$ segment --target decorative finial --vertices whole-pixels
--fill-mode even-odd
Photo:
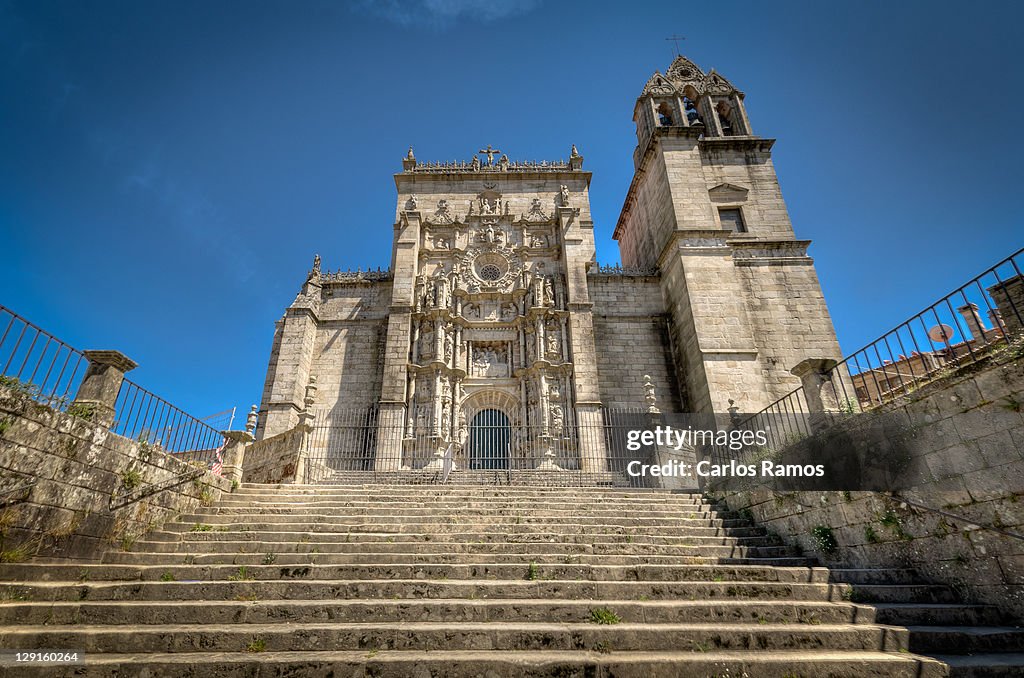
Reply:
[[[257,411],[257,405],[253,404],[250,411],[247,416],[246,426],[246,430],[250,435],[254,435],[257,423],[258,414]]]
[[[318,274],[321,272],[321,258],[319,254],[315,254],[313,262],[313,267],[312,269],[313,273]]]
[[[657,414],[661,412],[656,405],[656,400],[655,389],[650,375],[643,375],[644,383],[645,401],[648,407],[647,411],[651,414]]]
[[[416,159],[415,158],[412,145],[411,147],[410,145],[407,155],[407,159],[412,160]]]
[[[570,157],[574,158],[579,156],[580,155],[575,144],[572,144],[571,149]]]

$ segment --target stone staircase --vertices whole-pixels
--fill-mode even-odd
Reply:
[[[990,608],[960,604],[948,588],[917,582],[911,572],[896,570],[830,570],[816,566],[746,520],[707,502],[701,495],[607,488],[533,488],[473,486],[244,486],[214,506],[186,516],[134,544],[130,552],[110,552],[99,564],[37,563],[0,565],[0,649],[84,649],[86,665],[43,668],[6,666],[6,676],[411,676],[706,677],[1024,676],[1024,635]]]

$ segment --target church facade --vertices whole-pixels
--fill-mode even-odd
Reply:
[[[392,257],[388,271],[327,273],[317,258],[296,299],[277,323],[261,406],[258,438],[268,438],[295,427],[313,382],[318,422],[347,421],[369,432],[358,444],[363,461],[352,468],[393,471],[432,467],[444,450],[455,449],[456,464],[468,468],[574,469],[602,473],[608,466],[603,440],[586,440],[581,431],[601,426],[618,409],[639,408],[654,391],[660,410],[679,412],[757,411],[801,384],[789,370],[806,358],[840,358],[840,351],[806,242],[795,238],[771,160],[773,140],[756,136],[744,109],[744,94],[714,70],[707,72],[680,55],[665,74],[654,73],[644,87],[633,110],[638,142],[633,158],[635,172],[613,235],[620,247],[622,266],[600,267],[596,261],[589,193],[591,177],[575,145],[564,162],[523,163],[489,146],[467,162],[420,162],[410,150],[395,178],[397,190]],[[500,459],[473,458],[475,446]]]

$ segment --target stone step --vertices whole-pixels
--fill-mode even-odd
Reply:
[[[358,545],[357,538],[347,542],[344,535],[303,535],[297,542],[295,536],[282,533],[260,533],[252,532],[247,540],[243,534],[219,533],[206,533],[201,536],[185,533],[180,541],[144,542],[133,545],[137,552],[166,552],[247,553],[262,552],[285,553],[289,552],[330,553],[349,552],[352,545]],[[769,558],[790,557],[796,555],[791,547],[767,546],[666,544],[673,554],[683,557],[714,557]],[[401,546],[405,543],[415,543],[397,540],[391,542],[381,541]],[[449,542],[438,540],[432,543],[443,546]],[[531,544],[535,542],[523,540],[523,544]],[[486,548],[479,552],[488,552]],[[255,541],[257,537],[262,541]]]
[[[722,537],[703,538],[686,535],[661,535],[655,534],[543,532],[520,531],[503,534],[499,532],[474,532],[456,531],[449,533],[397,532],[380,532],[368,525],[366,531],[327,532],[309,531],[271,531],[267,529],[236,529],[232,531],[202,528],[179,532],[160,531],[147,534],[146,541],[199,543],[206,542],[246,542],[256,540],[280,543],[312,542],[342,544],[383,542],[389,544],[407,542],[420,544],[429,543],[544,543],[637,544],[710,549],[709,554],[722,555],[721,549],[745,548],[750,550],[757,549],[775,555],[784,550],[789,555],[793,548],[780,546],[746,547]]]
[[[263,564],[242,567],[229,564],[194,565],[40,564],[35,563],[0,565],[0,580],[12,582],[104,582],[134,580],[155,581],[170,573],[176,581],[228,581],[241,578],[256,580],[359,580],[396,579],[431,580],[452,579],[465,580],[478,579],[517,580],[528,579],[659,582],[672,581],[714,582],[723,581],[768,582],[828,582],[828,572],[823,568],[791,568],[740,566],[727,567],[671,564],[611,565],[589,564],[536,564],[517,563],[447,564],[433,563],[277,565]]]
[[[242,652],[255,636],[263,640],[267,651],[300,651],[314,649],[423,651],[443,647],[447,650],[538,651],[610,648],[616,651],[659,651],[669,647],[694,651],[751,650],[763,651],[804,649],[900,651],[908,648],[908,633],[905,629],[869,624],[778,624],[733,624],[723,629],[719,624],[634,624],[486,622],[465,623],[443,622],[371,623],[311,622],[298,626],[289,623],[201,626],[185,624],[120,626],[68,625],[0,627],[0,647],[15,649],[77,648],[88,652],[192,652],[203,651]]]
[[[597,531],[652,533],[689,536],[694,529],[721,527],[715,522],[727,524],[732,521],[653,519],[649,520],[601,518],[597,519],[568,517],[555,519],[533,518],[519,518],[489,519],[470,516],[439,516],[432,520],[422,516],[391,515],[378,517],[362,516],[343,517],[337,516],[318,520],[316,516],[265,516],[250,520],[240,520],[234,516],[189,516],[169,524],[164,529],[189,531],[202,524],[248,526],[252,529],[273,529],[276,525],[333,528],[337,531],[372,528],[376,531],[387,531],[447,532],[459,528],[516,533],[539,531],[566,533]]]
[[[959,602],[954,592],[946,586],[929,584],[883,584],[855,585],[837,584],[837,586],[848,586],[847,599],[853,602],[870,604],[875,603],[950,603]]]
[[[891,584],[924,583],[913,569],[880,567],[878,568],[830,568],[832,581],[839,583],[862,584]]]
[[[361,485],[336,486],[320,484],[267,484],[243,483],[231,494],[239,496],[251,494],[269,493],[283,496],[306,495],[324,496],[334,494],[347,495],[362,495],[385,498],[403,496],[467,496],[471,495],[493,497],[507,496],[512,497],[558,496],[635,499],[662,498],[698,501],[706,500],[700,492],[682,492],[657,488],[548,487],[513,487],[496,485],[484,486],[475,484],[417,485],[396,484],[390,485],[369,483]]]
[[[627,623],[811,624],[873,624],[874,608],[846,603],[771,601],[646,601],[624,600],[594,601],[583,600],[559,601],[525,599],[487,600],[438,599],[434,600],[367,600],[311,600],[209,601],[13,603],[0,604],[0,624],[61,625],[82,624],[105,625],[304,623],[318,621],[351,622],[534,622],[589,623],[595,608],[609,609]]]
[[[525,502],[507,505],[496,504],[491,502],[481,502],[478,508],[467,503],[447,502],[442,505],[436,505],[432,502],[372,502],[375,506],[367,506],[365,502],[355,502],[341,499],[297,500],[288,501],[277,498],[260,501],[227,498],[212,508],[221,508],[225,510],[290,511],[369,511],[375,514],[382,514],[391,511],[419,510],[428,509],[433,513],[447,513],[451,514],[480,512],[486,507],[502,513],[529,515],[534,512],[579,515],[605,515],[642,514],[676,517],[721,517],[736,518],[743,517],[736,512],[716,508],[711,506],[627,504],[609,503],[594,507],[581,501],[558,504]]]
[[[381,535],[374,539],[352,537],[351,541],[311,541],[308,535],[296,541],[255,541],[263,535],[249,533],[248,538],[222,539],[181,539],[179,534],[172,540],[136,542],[130,552],[135,554],[192,553],[244,554],[273,552],[278,553],[402,553],[414,550],[422,553],[569,554],[586,553],[614,555],[669,555],[685,559],[699,557],[700,547],[681,544],[655,544],[620,541],[587,543],[583,541],[538,541],[530,539],[506,543],[480,540],[474,541],[454,541],[442,539],[422,540],[400,538]],[[113,551],[111,557],[127,552]]]
[[[447,598],[480,599],[501,599],[588,600],[595,599],[713,601],[728,600],[844,602],[844,585],[811,582],[601,581],[525,579],[507,580],[483,579],[463,580],[395,579],[379,580],[276,580],[195,581],[47,582],[0,582],[0,600],[19,602],[42,601],[73,601],[234,600],[247,599],[328,600],[362,598],[407,600]]]
[[[934,654],[933,658],[948,665],[950,670],[949,678],[1019,678],[1024,672],[1024,653],[995,652],[993,653],[980,653],[968,655]]]
[[[279,566],[291,565],[396,564],[517,564],[525,567],[532,562],[540,564],[567,564],[633,566],[648,564],[661,565],[687,565],[679,555],[633,555],[536,553],[527,551],[520,553],[496,553],[483,549],[476,553],[453,553],[446,549],[437,549],[436,552],[403,552],[279,553],[272,551],[224,552],[197,554],[193,552],[153,553],[113,552],[104,557],[103,562],[107,564],[140,565],[196,565],[219,564],[252,565],[271,564]]]
[[[905,627],[911,632],[910,649],[915,652],[968,654],[994,652],[1024,652],[1024,628],[1016,626],[926,626],[912,625]]]
[[[1004,622],[1003,615],[994,606],[953,603],[933,604],[903,603],[878,603],[873,605],[877,612],[878,623],[903,626],[914,625],[928,626],[933,625],[969,626],[986,625],[998,626]]]
[[[146,655],[112,654],[90,654],[87,665],[74,667],[74,675],[89,678],[104,676],[163,678],[214,676],[221,678],[242,678],[254,676],[373,676],[377,678],[404,678],[441,675],[447,678],[472,678],[504,676],[558,676],[562,678],[608,677],[625,678],[735,677],[778,678],[799,676],[805,678],[945,678],[945,667],[933,659],[909,654],[866,651],[807,651],[777,650],[770,652],[696,651],[616,652],[613,643],[594,650],[550,651],[456,651],[404,652],[366,648],[353,652],[321,651],[245,653],[202,652]],[[69,675],[69,667],[42,668],[18,666],[7,669],[9,677],[62,678]]]

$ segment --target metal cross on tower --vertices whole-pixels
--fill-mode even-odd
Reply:
[[[666,41],[670,41],[674,42],[675,46],[675,51],[677,56],[681,55],[679,48],[679,40],[686,40],[685,36],[681,36],[674,34],[666,39]]]
[[[482,149],[478,151],[478,154],[483,154],[487,156],[487,164],[489,165],[493,164],[493,159],[494,155],[502,153],[497,149],[493,149],[489,143],[486,149]]]

